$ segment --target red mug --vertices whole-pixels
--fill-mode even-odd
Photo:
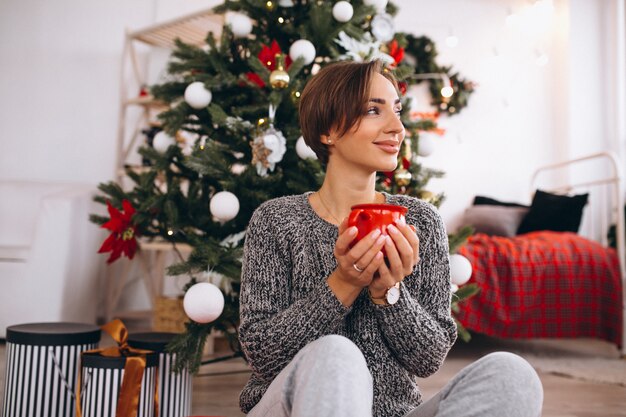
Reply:
[[[348,227],[356,226],[358,231],[357,235],[352,242],[351,246],[355,244],[360,240],[376,229],[380,230],[382,235],[388,235],[387,230],[387,226],[394,223],[397,220],[404,217],[408,210],[406,207],[389,204],[360,204],[351,207],[351,212],[348,218]],[[385,255],[385,249],[383,246],[382,251]]]

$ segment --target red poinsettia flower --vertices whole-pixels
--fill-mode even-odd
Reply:
[[[276,67],[276,55],[282,54],[282,50],[276,40],[273,40],[270,48],[267,45],[263,44],[262,48],[258,56],[259,60],[272,72]],[[284,65],[286,70],[291,66],[292,61],[289,55],[286,55]]]
[[[136,226],[132,224],[132,218],[135,212],[134,208],[128,200],[122,200],[123,211],[120,211],[114,207],[107,200],[107,208],[111,219],[100,227],[111,230],[111,234],[103,243],[97,253],[101,253],[112,252],[106,263],[111,263],[118,259],[122,254],[126,256],[131,260],[134,256],[138,247],[136,238],[137,234],[136,230]]]
[[[276,40],[273,40],[270,46],[263,44],[261,50],[257,56],[261,62],[265,65],[268,70],[272,71],[276,69],[276,55],[282,54],[282,50]],[[265,83],[259,75],[253,72],[247,72],[246,75],[249,81],[250,81],[262,88],[265,87]],[[291,66],[292,61],[289,55],[286,55],[285,59],[284,68],[286,70]]]
[[[394,39],[388,46],[389,50],[389,55],[394,58],[395,64],[397,65],[403,60],[405,52],[403,48],[399,46],[397,40]]]

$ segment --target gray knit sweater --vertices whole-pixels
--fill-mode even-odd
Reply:
[[[326,335],[337,334],[347,337],[359,347],[364,355],[374,382],[373,416],[378,417],[401,417],[422,402],[415,377],[426,377],[437,371],[456,338],[456,328],[450,312],[450,286],[447,237],[440,217],[432,206],[420,200],[406,196],[385,194],[387,202],[408,207],[407,223],[416,226],[420,242],[420,262],[411,275],[402,282],[400,301],[393,306],[380,306],[372,304],[365,289],[350,308],[343,307],[325,281],[337,266],[333,252],[339,229],[318,216],[308,202],[309,192],[301,195],[283,197],[265,202],[253,214],[246,233],[240,303],[240,342],[254,372],[240,395],[240,408],[246,413],[259,401],[274,378],[306,344]]]

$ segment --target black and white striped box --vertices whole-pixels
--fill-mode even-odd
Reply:
[[[159,417],[185,417],[191,415],[192,393],[192,376],[186,369],[176,374],[172,371],[175,360],[175,354],[171,354],[165,351],[167,345],[176,335],[175,333],[153,332],[130,334],[128,340],[128,345],[134,348],[151,350],[159,354]]]
[[[77,323],[31,323],[7,327],[6,336],[6,350],[7,356],[5,380],[5,387],[2,417],[41,417],[45,416],[66,417],[73,417],[75,413],[74,395],[77,378],[79,358],[83,351],[97,348],[100,340],[101,332],[99,326]]]
[[[81,405],[82,417],[125,417],[116,415],[117,405],[124,374],[124,369],[127,358],[123,356],[117,357],[108,357],[102,356],[98,353],[84,353],[82,357]],[[151,353],[146,356],[146,367],[143,374],[139,399],[137,417],[153,417],[155,413],[155,394],[157,371],[159,358],[157,353]],[[159,412],[159,416],[164,415]]]

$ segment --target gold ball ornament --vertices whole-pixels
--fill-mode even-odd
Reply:
[[[290,81],[289,74],[281,67],[271,72],[269,79],[272,88],[277,89],[282,89],[288,86]]]
[[[394,175],[394,179],[397,185],[401,187],[405,187],[409,185],[412,179],[412,175],[408,170],[401,168],[396,171]]]
[[[284,66],[284,56],[281,54],[277,54],[275,58],[276,58],[276,69],[271,72],[269,77],[270,85],[275,89],[282,89],[288,86],[290,81],[289,74],[285,71]]]

